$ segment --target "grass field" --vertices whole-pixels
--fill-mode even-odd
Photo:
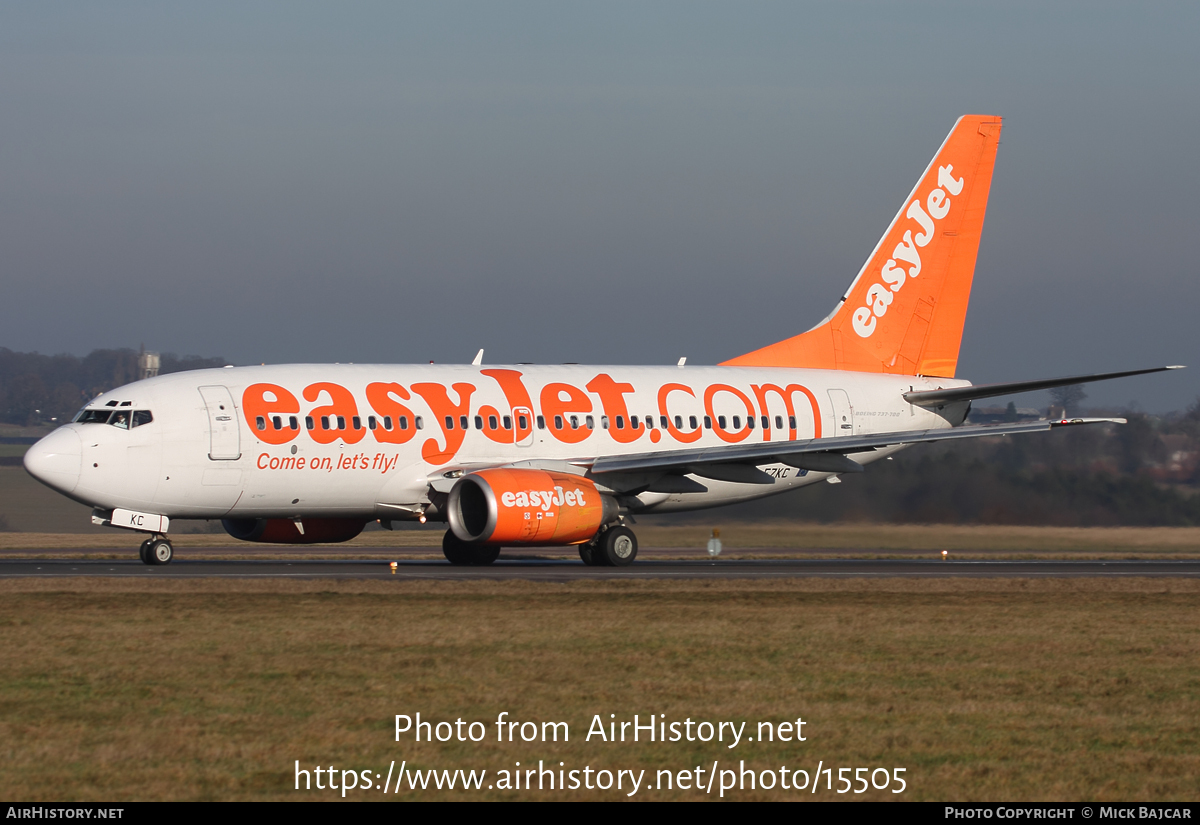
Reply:
[[[498,770],[544,762],[571,768],[644,769],[652,786],[658,769],[736,768],[738,759],[760,770],[833,768],[845,767],[906,768],[907,800],[1195,800],[1200,761],[1200,581],[1136,580],[1039,580],[521,583],[517,582],[178,582],[26,580],[0,582],[0,623],[5,641],[0,682],[0,796],[32,800],[221,799],[335,799],[337,791],[294,792],[294,763],[386,772],[389,767],[488,769],[483,792],[409,792],[415,798],[623,799],[626,791],[487,791]],[[806,720],[804,743],[613,743],[583,741],[593,714],[739,722]],[[569,721],[571,741],[545,744],[496,743],[493,724],[479,744],[394,742],[393,715],[420,712],[425,719],[493,722],[502,710],[518,721]],[[893,798],[886,792],[839,796],[823,784],[816,796],[778,789],[731,792],[734,799]],[[644,788],[634,799],[704,798],[703,792]],[[376,790],[356,798],[385,799]]]

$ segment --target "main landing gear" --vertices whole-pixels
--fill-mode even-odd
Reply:
[[[173,558],[173,547],[170,541],[164,536],[155,536],[142,543],[139,549],[140,560],[146,565],[164,565],[170,563]]]
[[[600,532],[591,542],[579,545],[580,558],[589,566],[607,566],[622,567],[631,564],[636,558],[638,547],[636,536],[628,527],[617,525]]]
[[[465,542],[458,538],[451,530],[447,530],[443,539],[442,547],[444,555],[451,564],[470,566],[484,566],[492,564],[498,558],[501,548],[496,546],[486,545],[476,545]]]

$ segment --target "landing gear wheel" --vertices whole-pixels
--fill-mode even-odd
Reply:
[[[169,540],[165,538],[154,539],[149,542],[147,555],[149,559],[149,563],[155,565],[162,565],[169,564],[173,558],[173,547]]]
[[[447,530],[443,540],[443,552],[446,558],[451,564],[469,566],[484,566],[492,564],[498,558],[501,548],[496,546],[486,545],[474,545],[464,542],[455,535],[452,530]]]
[[[595,566],[599,563],[596,561],[597,551],[597,545],[593,542],[589,542],[578,545],[578,551],[581,559],[585,565],[591,566]]]
[[[633,562],[637,554],[638,546],[636,537],[632,530],[623,526],[617,526],[609,529],[602,534],[593,554],[600,564],[608,566],[627,566]]]
[[[152,539],[147,539],[139,546],[139,558],[143,564],[147,564],[148,565],[153,563],[149,554]]]

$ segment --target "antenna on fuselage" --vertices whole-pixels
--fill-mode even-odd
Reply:
[[[477,353],[471,363],[474,366],[480,366],[482,363],[482,358],[485,350],[481,348]]]

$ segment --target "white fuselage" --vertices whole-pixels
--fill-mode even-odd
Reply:
[[[79,422],[64,426],[36,445],[27,465],[35,476],[78,501],[103,509],[124,508],[180,518],[270,518],[343,517],[393,519],[416,517],[445,479],[472,469],[518,463],[570,462],[583,473],[594,458],[698,447],[951,427],[961,422],[964,407],[935,412],[905,402],[902,392],[968,384],[960,380],[819,370],[719,367],[477,366],[424,365],[283,365],[191,371],[147,379],[107,392],[90,402],[81,415],[102,420],[104,411],[150,412],[151,421],[135,426]],[[781,464],[765,464],[772,484],[748,484],[702,479],[706,492],[637,492],[623,499],[623,507],[634,512],[694,509],[769,495],[826,479],[829,473],[806,472]],[[863,464],[875,461],[898,447],[852,456]]]

